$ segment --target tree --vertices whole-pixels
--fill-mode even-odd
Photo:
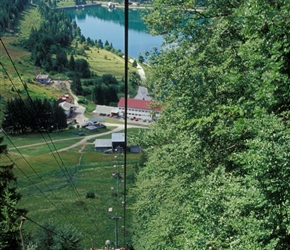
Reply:
[[[139,55],[138,60],[140,63],[144,63],[145,60],[143,56],[141,55]]]
[[[107,85],[112,84],[118,84],[118,81],[117,80],[113,75],[109,74],[104,74],[103,76],[102,74],[101,82]]]
[[[104,89],[101,84],[99,84],[95,86],[93,92],[93,99],[94,103],[101,105],[105,105],[105,94]]]
[[[0,164],[0,248],[4,250],[17,249],[21,249],[19,231],[19,227],[21,219],[21,215],[25,215],[25,210],[17,208],[17,204],[22,196],[17,192],[16,183],[16,179],[13,173],[13,168],[14,164]],[[0,137],[0,153],[1,157],[7,153],[7,145],[2,145],[3,137]]]
[[[53,107],[53,124],[50,126],[56,131],[58,131],[67,128],[67,122],[66,118],[67,118],[65,113],[63,109],[59,106],[57,102],[54,102]]]
[[[28,3],[28,0],[3,0],[2,2],[1,0],[2,6],[2,11],[0,15],[0,31],[5,32],[8,30],[6,29],[13,30],[14,28],[14,26],[16,23],[17,18],[16,18],[20,12],[24,10],[24,6]]]
[[[106,105],[112,106],[116,106],[117,102],[118,104],[119,99],[117,93],[116,87],[112,85],[111,85],[106,88]],[[112,105],[113,104],[115,105]]]
[[[80,78],[77,74],[74,77],[74,78],[72,82],[71,87],[75,94],[77,95],[81,95],[83,94],[83,90]]]
[[[48,223],[44,223],[43,227],[36,231],[32,237],[34,243],[38,246],[37,249],[60,250],[76,250],[80,249],[79,245],[78,245],[81,240],[79,233],[69,225],[59,226],[57,226],[53,224]]]
[[[56,54],[56,58],[54,68],[56,70],[59,72],[66,68],[67,64],[67,59],[65,53],[65,49],[70,45],[73,38],[73,26],[74,28],[74,35],[78,35],[79,30],[75,27],[75,23],[71,26],[71,18],[65,15],[64,11],[58,11],[56,12],[49,8],[47,4],[43,2],[38,2],[38,9],[43,21],[42,21],[38,30],[32,28],[29,38],[26,42],[22,42],[23,46],[28,49],[31,53],[31,57],[35,65],[46,69],[53,70],[51,62],[51,58],[52,54]]]
[[[75,60],[75,69],[76,73],[79,73],[81,77],[85,78],[89,78],[91,74],[90,69],[89,71],[89,66],[88,62],[84,59],[79,59]]]
[[[50,132],[53,128],[55,124],[59,124],[58,129],[62,129],[67,127],[66,121],[66,117],[64,112],[59,106],[52,103],[46,98],[42,100],[37,98],[33,100],[29,99],[22,100],[21,98],[17,98],[8,101],[4,115],[3,123],[2,124],[4,129],[12,133],[17,133],[24,134],[27,132],[32,132],[45,131]]]
[[[99,46],[97,47],[102,49],[104,47],[103,43],[101,39],[100,38],[96,44],[97,45]]]
[[[203,2],[204,6],[194,6],[190,0],[176,1],[156,0],[154,4],[154,9],[146,18],[152,33],[163,35],[167,44],[163,50],[154,52],[149,58],[153,68],[155,97],[162,102],[162,113],[156,124],[145,133],[136,137],[135,142],[143,147],[147,163],[139,167],[134,195],[137,201],[135,205],[133,242],[136,249],[289,249],[289,228],[288,204],[289,197],[286,186],[290,179],[288,171],[289,157],[286,140],[289,136],[289,107],[288,103],[289,71],[288,49],[290,42],[282,39],[290,35],[289,31],[282,28],[287,25],[285,16],[290,10],[288,5],[282,1],[258,4],[255,0],[246,3],[229,0]]]
[[[71,55],[70,58],[68,65],[68,67],[70,71],[74,71],[75,69],[75,61],[73,55]]]
[[[57,72],[61,72],[66,68],[68,64],[67,55],[64,50],[59,51],[56,55],[55,67],[54,65],[54,67]]]
[[[132,64],[132,66],[136,68],[137,66],[137,61],[135,59]]]

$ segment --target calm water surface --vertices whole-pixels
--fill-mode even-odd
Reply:
[[[119,49],[124,52],[124,8],[118,8],[111,10],[105,7],[100,7],[96,6],[82,9],[69,9],[65,11],[75,20],[83,35],[87,38],[89,37],[94,40],[98,40],[101,39],[104,44],[107,40],[115,49]],[[129,42],[128,46],[129,52],[129,56],[136,58],[141,54],[155,47],[159,49],[163,41],[162,36],[153,36],[149,34],[146,26],[141,18],[141,15],[145,14],[145,10],[138,9],[137,10],[129,9]]]

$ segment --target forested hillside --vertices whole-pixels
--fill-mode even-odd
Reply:
[[[154,10],[146,17],[153,33],[164,35],[168,46],[156,56],[151,58],[154,66],[156,90],[163,106],[162,115],[157,124],[152,127],[140,141],[145,149],[146,160],[138,172],[135,193],[137,203],[135,207],[135,222],[134,249],[140,249],[261,249],[290,249],[289,220],[290,157],[289,142],[290,136],[289,125],[290,93],[289,89],[290,63],[290,7],[288,1],[259,1],[255,0],[241,1],[226,0],[206,1],[207,7],[203,12],[196,11],[192,0],[175,1],[155,0]]]
[[[12,31],[14,30],[16,22],[17,22],[17,18],[20,12],[24,10],[24,6],[28,3],[28,0],[1,0],[0,19],[0,34],[3,32]]]

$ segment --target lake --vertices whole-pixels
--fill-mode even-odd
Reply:
[[[94,40],[98,40],[101,39],[104,44],[107,40],[115,49],[119,49],[124,53],[124,8],[120,8],[110,9],[106,7],[94,6],[80,9],[67,9],[66,11],[81,29],[81,33],[87,38],[89,37]],[[129,9],[129,26],[128,37],[129,35],[128,50],[129,56],[137,59],[141,53],[152,50],[155,47],[159,49],[163,41],[162,36],[153,36],[147,32],[148,30],[141,17],[147,11],[143,9]]]

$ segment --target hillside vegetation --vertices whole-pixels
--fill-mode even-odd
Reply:
[[[143,250],[160,249],[172,250],[181,249],[206,249],[279,250],[290,249],[289,185],[290,181],[290,155],[289,150],[290,128],[290,34],[289,24],[290,6],[288,1],[259,1],[253,0],[241,1],[229,0],[201,1],[208,6],[200,13],[195,9],[197,1],[186,0],[178,1],[154,0],[154,10],[146,17],[151,30],[164,36],[168,47],[173,48],[164,51],[155,57],[155,87],[163,106],[161,117],[153,128],[147,131],[146,136],[137,139],[145,149],[146,159],[145,163],[138,173],[135,192],[136,201],[134,219],[134,248]]]
[[[28,39],[32,29],[38,29],[40,26],[41,18],[36,5],[27,5],[27,8],[21,14],[16,35],[3,36],[0,45],[1,60],[2,66],[0,69],[0,86],[1,90],[0,103],[1,106],[0,117],[1,122],[3,118],[3,112],[7,99],[20,95],[24,98],[26,98],[27,94],[23,86],[27,83],[29,95],[33,98],[37,97],[40,98],[56,99],[67,90],[58,90],[54,88],[48,87],[35,82],[35,78],[39,73],[48,74],[53,80],[72,80],[65,74],[54,72],[47,72],[42,68],[35,66],[31,58],[31,54],[18,45],[24,40]],[[94,72],[94,76],[89,79],[93,80],[107,74],[114,76],[120,83],[124,77],[124,59],[110,51],[92,46],[86,46],[86,49],[82,49],[83,53],[75,55],[75,60],[80,59],[84,59],[89,63],[91,72]],[[136,68],[129,64],[129,72],[137,72]],[[76,47],[76,41],[73,40],[72,47]],[[84,45],[78,45],[79,49]],[[92,100],[88,100],[90,105]]]

